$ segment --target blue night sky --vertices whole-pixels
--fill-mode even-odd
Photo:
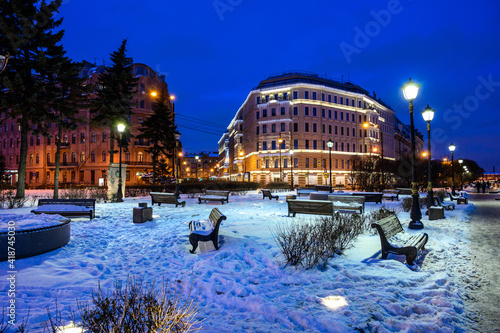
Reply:
[[[415,125],[425,135],[427,127],[420,113],[428,104],[436,110],[433,127],[432,154],[435,159],[449,155],[448,146],[452,141],[457,147],[453,157],[473,159],[488,172],[500,170],[499,144],[500,140],[500,44],[497,39],[500,34],[500,2],[479,0],[473,2],[399,1],[336,1],[318,0],[306,1],[218,0],[164,1],[66,0],[59,10],[64,18],[63,27],[66,31],[63,43],[70,57],[78,61],[85,60],[102,64],[103,60],[109,61],[109,54],[118,48],[122,39],[128,38],[128,55],[165,75],[170,90],[176,97],[176,113],[217,124],[223,127],[191,123],[179,119],[178,124],[213,132],[217,135],[179,127],[184,148],[189,152],[216,151],[220,136],[252,88],[271,74],[294,70],[303,70],[339,79],[343,77],[371,92],[391,106],[402,121],[409,124],[408,102],[404,99],[400,88],[410,77],[423,85],[415,102]]]

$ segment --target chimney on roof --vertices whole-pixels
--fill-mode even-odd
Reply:
[[[373,91],[373,96],[376,101],[376,93],[377,92]]]

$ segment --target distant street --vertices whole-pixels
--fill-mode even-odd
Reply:
[[[472,214],[470,222],[471,259],[474,273],[470,283],[468,294],[472,303],[468,303],[478,312],[478,325],[477,330],[480,332],[500,332],[500,260],[499,256],[500,240],[500,200],[495,200],[500,194],[482,194],[471,193],[470,199],[476,207]]]

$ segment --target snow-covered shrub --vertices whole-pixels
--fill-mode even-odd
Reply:
[[[332,217],[319,217],[312,221],[305,221],[289,224],[281,224],[274,230],[272,230],[273,236],[285,260],[285,267],[288,265],[297,266],[301,265],[306,269],[310,269],[317,266],[324,266],[330,258],[342,253],[352,246],[352,242],[357,236],[365,231],[365,224],[366,216],[357,214],[345,214],[337,213]]]
[[[85,189],[79,188],[71,188],[69,189],[60,191],[58,195],[60,199],[87,199],[87,192]]]
[[[437,196],[441,197],[442,200],[444,200],[446,196],[446,192],[443,190],[437,190],[439,191],[435,191],[433,195],[435,196],[433,197],[437,197]]]
[[[4,204],[7,200],[7,194],[8,192],[4,190],[0,191],[0,207],[1,209],[4,205]]]
[[[413,198],[411,197],[406,197],[408,198],[403,198],[402,203],[402,207],[404,212],[408,212],[412,210],[411,209],[413,204]],[[421,209],[427,205],[427,197],[420,197],[419,200],[419,205],[420,209]]]
[[[271,182],[261,187],[264,188],[269,189],[273,192],[277,192],[290,191],[291,189],[291,185],[286,182]]]
[[[20,198],[16,198],[14,191],[10,190],[6,191],[7,192],[2,193],[3,199],[4,200],[3,205],[6,205],[8,209],[16,208],[20,208],[24,206],[28,199],[24,197]]]
[[[30,207],[36,206],[35,205],[37,202],[39,198],[40,197],[35,195],[33,196],[29,196],[28,199]]]
[[[371,224],[391,215],[397,215],[396,207],[391,208],[389,209],[385,207],[381,207],[379,210],[375,210],[370,212],[367,216],[366,222],[366,227],[369,231],[371,228]]]
[[[88,190],[88,198],[95,199],[97,200],[95,201],[99,203],[103,202],[106,202],[108,199],[107,193],[107,189],[105,188],[96,188]]]
[[[141,278],[128,278],[124,288],[119,282],[115,282],[115,290],[110,294],[105,293],[100,287],[92,293],[92,304],[87,304],[78,303],[81,320],[81,327],[91,332],[133,332],[137,333],[156,332],[180,332],[197,331],[199,328],[193,326],[199,323],[194,318],[198,310],[196,302],[188,296],[185,301],[181,288],[164,281],[158,289],[154,283],[146,284]]]

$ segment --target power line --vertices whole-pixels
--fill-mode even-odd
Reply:
[[[208,125],[194,123],[190,121],[182,120],[178,120],[180,121],[176,122],[177,125],[186,126],[197,129],[199,129],[212,132],[215,133],[222,133],[225,131],[224,130],[217,128],[212,127]]]
[[[204,130],[196,128],[190,127],[183,125],[176,125],[179,127],[190,129],[200,132],[202,132],[214,135],[221,136],[223,135],[221,133],[217,133],[211,132]]]
[[[184,120],[189,120],[195,122],[201,123],[225,129],[227,129],[228,128],[224,126],[219,124],[203,120],[187,116],[182,115],[177,113],[176,116],[182,118],[186,119]]]

